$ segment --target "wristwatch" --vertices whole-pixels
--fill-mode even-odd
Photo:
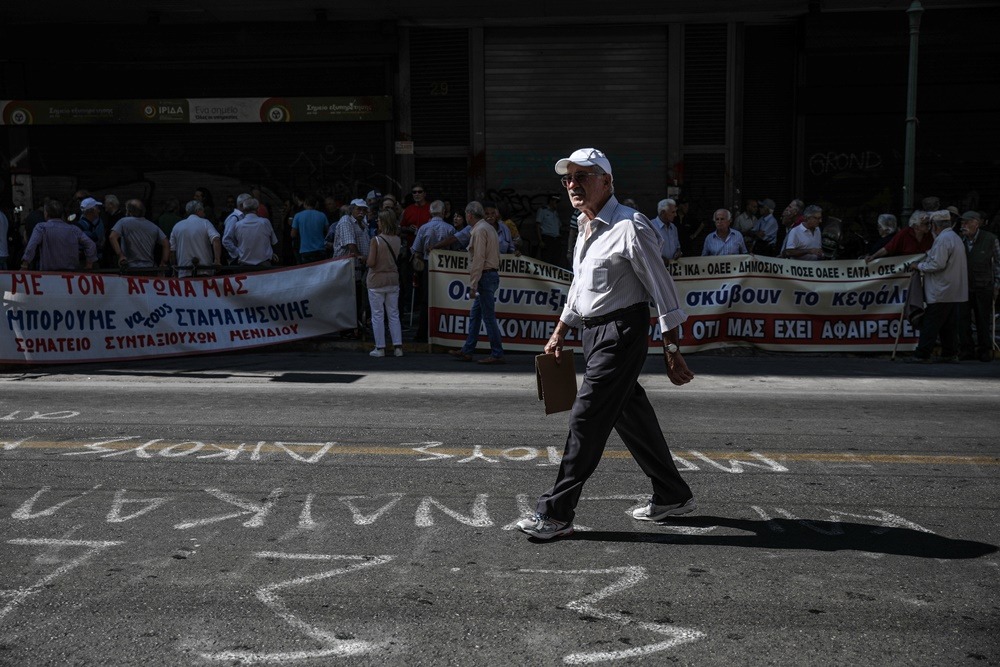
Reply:
[[[676,344],[671,342],[666,345],[664,349],[667,354],[674,354],[679,352],[679,348]]]

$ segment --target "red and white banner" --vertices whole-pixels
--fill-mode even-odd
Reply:
[[[812,262],[741,255],[717,257],[684,258],[669,267],[688,319],[680,328],[681,348],[687,352],[734,346],[748,346],[777,351],[892,351],[898,332],[901,350],[916,344],[918,334],[900,316],[907,296],[910,267],[923,255],[887,258],[867,264],[862,260]],[[564,304],[573,273],[531,258],[503,255],[495,310],[506,351],[539,351],[551,335]],[[468,253],[443,251],[432,254],[430,265],[430,342],[455,347],[465,341],[470,303],[468,296]],[[662,339],[658,324],[651,312],[650,341],[657,344]],[[479,335],[478,349],[489,350],[485,329]],[[574,330],[566,344],[580,346]]]
[[[66,363],[176,356],[245,349],[317,336],[356,327],[354,259],[339,259],[292,268],[201,278],[155,278],[95,274],[16,271],[0,272],[0,288],[3,292],[3,318],[0,328],[0,361],[16,363]]]

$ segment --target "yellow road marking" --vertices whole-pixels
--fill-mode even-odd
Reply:
[[[986,466],[1000,465],[1000,456],[981,455],[927,454],[879,454],[819,452],[707,451],[697,450],[707,458],[761,463],[759,455],[778,462],[808,462],[866,464],[981,465]],[[158,451],[174,446],[178,454],[188,447],[194,448],[196,442],[204,442],[205,447],[200,450],[200,454],[217,453],[223,450],[236,450],[242,443],[244,454],[253,452],[272,453],[287,451],[304,454],[314,453],[322,444],[283,443],[282,447],[270,442],[214,443],[218,448],[206,441],[181,440],[154,442],[143,447],[143,451]],[[413,456],[426,457],[432,453],[460,458],[472,456],[472,448],[429,447],[423,452],[411,447],[386,446],[338,443],[330,450],[331,454],[363,456]],[[72,449],[84,453],[93,450],[85,445],[93,445],[95,441],[39,441],[27,440],[10,449]],[[500,457],[507,453],[518,457],[530,449],[524,445],[506,448],[480,448],[476,450],[485,456]],[[100,447],[106,450],[123,451],[134,449],[148,442],[140,437],[126,441],[101,443]],[[603,457],[614,459],[627,459],[632,457],[627,450],[606,450]],[[692,457],[687,451],[673,450],[678,457],[687,459]],[[540,459],[546,456],[545,447],[535,447]]]

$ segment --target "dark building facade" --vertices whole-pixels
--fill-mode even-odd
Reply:
[[[156,3],[139,3],[137,13],[87,17],[87,23],[54,21],[17,2],[1,11],[10,33],[0,46],[0,100],[8,100],[0,142],[4,208],[49,196],[68,199],[77,188],[146,199],[155,210],[168,196],[187,201],[196,186],[210,189],[217,205],[251,185],[260,186],[273,212],[297,193],[332,195],[343,202],[374,189],[403,195],[418,178],[433,197],[449,199],[456,208],[473,198],[496,199],[517,219],[529,218],[560,187],[551,165],[577,147],[593,145],[607,152],[614,166],[617,193],[651,214],[658,200],[675,192],[689,202],[691,216],[708,220],[718,207],[737,208],[746,197],[774,199],[780,209],[794,196],[818,204],[863,234],[879,212],[901,212],[909,34],[906,3],[785,2],[746,9],[742,3],[667,3],[640,4],[612,18],[586,5],[571,18],[540,14],[546,5],[521,5],[504,18],[474,17],[459,3],[414,3],[403,16],[392,3],[374,2],[367,13],[306,9],[294,3],[260,3],[258,11],[191,17],[157,13]],[[1000,3],[928,3],[920,27],[915,194],[994,216],[1000,207],[1000,50]],[[221,106],[276,99],[301,107],[336,99],[386,100],[387,115],[359,114],[337,118],[267,122],[263,115],[237,122],[152,122],[147,118],[74,118],[71,112],[17,124],[11,102],[51,103],[64,109],[79,101],[171,103],[178,100],[206,100]],[[63,43],[73,55],[43,46]]]

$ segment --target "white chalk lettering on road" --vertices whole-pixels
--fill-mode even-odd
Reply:
[[[138,491],[132,498],[127,488],[103,491],[99,484],[45,507],[44,498],[53,492],[53,487],[45,486],[20,503],[10,516],[14,520],[35,522],[56,521],[61,510],[71,505],[75,506],[74,520],[90,510],[106,524],[133,522],[143,524],[152,521],[168,507],[188,506],[180,517],[174,516],[165,520],[173,529],[185,531],[235,520],[241,528],[260,529],[275,514],[301,503],[295,530],[323,531],[351,525],[365,527],[408,515],[416,528],[431,528],[444,521],[478,529],[497,526],[490,513],[491,503],[507,516],[509,501],[496,499],[485,493],[476,495],[468,501],[452,497],[446,502],[433,496],[400,493],[332,495],[317,509],[317,493],[301,491],[294,493],[276,487],[259,501],[244,498],[218,488],[208,488],[167,497],[144,496]],[[858,520],[870,526],[870,534],[880,535],[894,528],[937,534],[915,522],[886,510],[857,508],[850,510],[823,508],[809,517],[802,517],[785,508],[750,505],[748,510],[760,518],[762,528],[772,533],[785,533],[788,525],[795,524],[829,538],[848,538],[845,520]],[[645,494],[583,496],[583,504],[608,502],[619,504],[624,516],[630,517],[633,510],[645,505],[650,497]],[[194,496],[202,493],[233,507],[233,511],[192,518],[190,504]],[[515,531],[517,520],[534,512],[534,497],[521,492],[513,498],[515,518],[498,526],[501,531]],[[702,535],[719,530],[720,526],[688,526],[681,522],[657,524],[662,532],[689,536]],[[576,531],[594,530],[576,522]],[[349,516],[337,509],[338,503],[348,510]]]
[[[170,500],[169,498],[136,498],[130,499],[125,497],[128,492],[128,489],[120,489],[115,493],[112,506],[106,517],[106,522],[111,523],[123,523],[144,515],[157,509]],[[142,505],[139,509],[127,514],[121,512],[126,505]]]
[[[107,438],[91,438],[80,440],[43,440],[35,436],[0,441],[0,455],[13,457],[36,450],[60,452],[63,456],[87,456],[155,462],[172,461],[210,460],[226,463],[298,463],[316,465],[322,462],[337,463],[349,457],[372,458],[412,458],[416,463],[440,466],[488,467],[501,466],[559,466],[563,452],[556,446],[537,447],[523,444],[509,447],[491,447],[479,444],[446,445],[443,441],[406,442],[396,444],[380,442],[295,442],[291,441],[215,442],[197,439],[176,441],[132,435]],[[833,467],[859,467],[869,469],[875,464],[900,465],[947,465],[1000,466],[1000,457],[991,455],[938,453],[918,454],[905,453],[805,452],[763,453],[749,449],[716,451],[680,450],[671,453],[680,472],[779,474],[791,472],[790,465],[794,463],[818,464]],[[607,449],[602,457],[609,460],[627,460],[632,456],[626,449]]]
[[[102,485],[96,485],[91,489],[37,512],[33,511],[36,503],[42,496],[51,491],[51,486],[42,487],[36,494],[26,501],[16,510],[11,515],[12,518],[23,521],[32,520],[53,515],[60,509],[77,500],[100,488]]]
[[[43,577],[30,586],[11,590],[0,590],[0,599],[7,598],[9,602],[0,609],[0,621],[25,600],[47,588],[54,580],[85,563],[101,551],[123,543],[118,541],[101,541],[37,538],[7,539],[7,545],[35,547],[33,546],[49,547],[53,549],[78,548],[85,548],[84,553],[66,562],[47,575]]]
[[[77,411],[60,411],[48,413],[41,413],[37,411],[31,411],[30,414],[25,410],[16,410],[0,417],[0,421],[27,421],[50,420],[57,420],[70,419],[80,415],[81,413]]]
[[[281,459],[312,465],[331,455],[378,456],[404,456],[421,455],[415,460],[420,463],[448,461],[452,464],[472,465],[479,464],[495,465],[514,463],[533,463],[538,466],[559,466],[562,455],[557,446],[533,447],[524,445],[499,449],[475,445],[468,448],[446,447],[443,441],[433,441],[401,443],[397,447],[356,445],[338,442],[319,442],[259,441],[255,443],[216,443],[196,440],[169,442],[159,438],[145,440],[140,436],[123,436],[118,438],[100,439],[78,445],[85,451],[64,452],[63,456],[81,456],[94,455],[100,458],[134,456],[140,460],[193,458],[198,460],[217,459],[227,462],[234,462],[241,458],[256,462],[267,460],[270,455],[278,455]],[[686,454],[708,464],[708,470],[739,474],[751,469],[762,472],[789,472],[788,467],[757,452],[746,452],[735,455],[716,455],[715,460],[705,453],[692,450]],[[701,471],[703,467],[674,452],[673,459],[681,471]],[[611,459],[630,457],[626,451],[607,451],[604,456]],[[16,449],[29,439],[0,444],[5,449]]]
[[[639,658],[671,649],[684,644],[694,642],[706,636],[702,631],[669,624],[639,620],[625,613],[600,609],[597,605],[608,598],[638,585],[649,578],[644,566],[624,566],[596,570],[564,570],[524,569],[520,572],[531,574],[583,576],[620,575],[619,579],[610,585],[582,598],[567,603],[565,607],[582,615],[607,620],[626,626],[634,626],[649,632],[669,637],[666,640],[621,650],[575,653],[564,656],[563,661],[568,664],[593,664],[631,658]]]
[[[423,498],[417,510],[415,520],[416,526],[421,528],[434,526],[435,522],[431,507],[435,507],[460,523],[468,526],[480,528],[490,527],[494,525],[488,514],[486,506],[489,496],[485,494],[478,494],[473,504],[471,515],[465,515],[455,510],[449,508],[437,500],[429,496]]]
[[[309,587],[325,579],[357,572],[391,562],[395,556],[381,555],[374,556],[269,552],[257,552],[256,558],[272,560],[291,560],[297,563],[314,562],[325,563],[343,561],[355,561],[345,567],[339,567],[261,587],[255,593],[256,598],[281,620],[299,633],[316,641],[323,648],[283,652],[227,651],[214,653],[200,652],[201,657],[208,660],[231,663],[258,664],[293,662],[327,657],[364,655],[382,647],[382,643],[359,640],[338,638],[336,632],[320,628],[306,622],[290,609],[280,595],[288,589],[303,586]]]
[[[402,493],[390,493],[383,496],[368,496],[360,495],[342,496],[337,499],[351,510],[354,524],[364,526],[373,524],[380,517],[391,509],[406,495]],[[364,514],[354,501],[358,500],[385,497],[390,498],[389,502],[384,504],[372,513]]]
[[[273,489],[262,503],[258,503],[242,499],[218,489],[210,488],[203,491],[225,502],[240,508],[238,512],[221,515],[200,519],[184,521],[173,526],[179,530],[183,530],[237,518],[252,514],[253,516],[242,524],[244,528],[259,528],[263,526],[266,518],[270,513],[284,489],[279,488]]]

